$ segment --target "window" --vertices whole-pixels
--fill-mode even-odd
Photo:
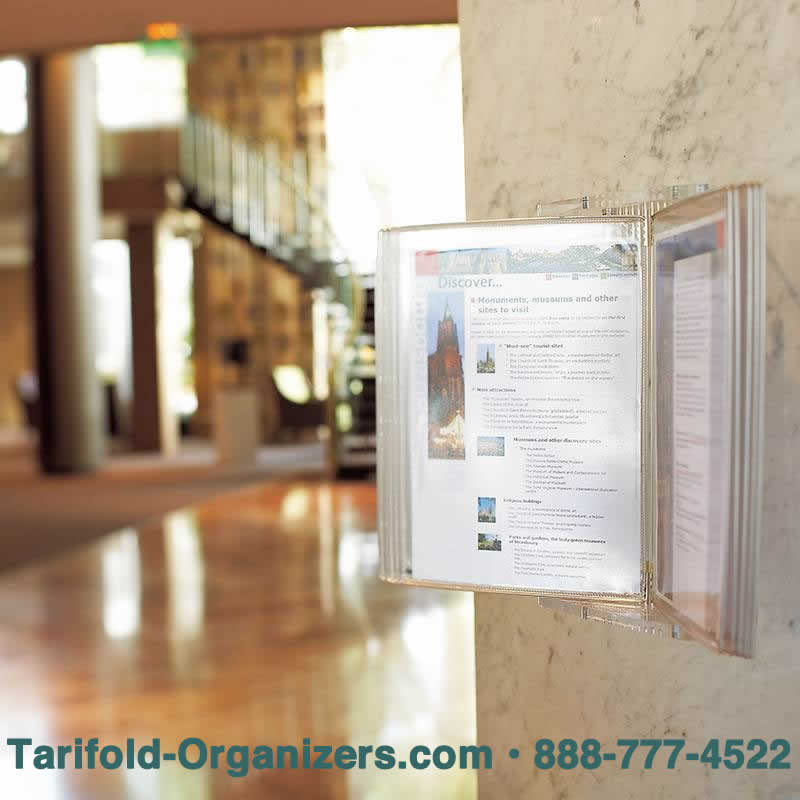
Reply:
[[[373,272],[378,229],[388,226],[459,221],[465,213],[459,28],[451,25],[354,29],[326,32],[323,39],[326,138],[328,163],[328,216],[342,248],[359,272]]]
[[[97,70],[97,103],[99,124],[104,128],[110,130],[141,129],[182,125],[186,112],[186,69],[184,59],[178,54],[148,54],[140,44],[119,44],[96,47],[94,51]]]
[[[27,125],[27,80],[26,67],[21,60],[14,58],[0,59],[0,134],[11,135],[18,134],[24,131]]]

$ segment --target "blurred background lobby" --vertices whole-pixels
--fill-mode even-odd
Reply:
[[[188,0],[33,0],[4,7],[0,27],[0,784],[1,800],[159,800],[400,798],[636,800],[641,797],[782,800],[800,797],[793,772],[706,768],[536,770],[530,757],[496,758],[493,770],[251,770],[245,777],[165,763],[160,770],[16,769],[10,736],[53,746],[98,737],[104,745],[161,738],[166,751],[191,736],[219,745],[347,745],[480,744],[532,755],[537,739],[681,736],[698,743],[722,736],[798,737],[800,660],[798,439],[800,435],[800,162],[798,158],[800,5],[794,0],[624,0],[537,2],[514,0],[366,0],[269,2]],[[383,226],[535,216],[539,202],[701,183],[716,187],[763,180],[768,199],[763,535],[759,564],[759,644],[755,659],[725,658],[696,644],[573,619],[528,597],[390,586],[377,580],[374,252]]]
[[[475,741],[473,612],[471,595],[386,587],[376,578],[374,273],[377,231],[385,226],[464,219],[464,179],[459,34],[454,3],[298,5],[294,8],[233,8],[227,17],[180,3],[109,9],[89,0],[77,8],[18,9],[0,32],[0,699],[4,734],[54,744],[95,736],[108,743],[157,736],[176,745],[186,735],[226,744],[299,744],[303,736],[331,745],[387,742],[399,748],[422,741],[471,744]],[[269,770],[234,779],[222,770],[17,771],[7,747],[0,757],[3,798],[220,798],[473,797],[475,773]]]

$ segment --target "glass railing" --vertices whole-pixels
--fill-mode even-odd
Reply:
[[[359,283],[328,222],[323,202],[311,195],[305,153],[296,152],[288,162],[281,159],[279,143],[274,140],[257,141],[235,134],[215,120],[197,113],[188,113],[181,138],[181,177],[189,205],[213,219],[301,276],[308,285],[326,289],[332,303],[349,318],[351,336],[359,328],[363,305]]]
[[[326,218],[322,202],[311,196],[306,160],[303,153],[294,153],[289,163],[282,162],[276,141],[254,141],[235,134],[206,116],[190,113],[187,117],[182,137],[181,156],[181,178],[192,202],[240,235],[292,266],[293,258],[301,252],[305,257],[298,263],[321,265],[346,263],[346,258],[336,242]]]

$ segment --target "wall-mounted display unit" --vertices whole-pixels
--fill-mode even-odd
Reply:
[[[722,651],[750,656],[753,652],[761,474],[764,284],[764,201],[761,187],[749,185],[697,195],[656,210],[647,202],[609,215],[542,218],[393,229],[381,233],[376,298],[378,373],[378,460],[381,573],[389,581],[482,591],[520,592],[558,599],[656,609],[697,638]]]

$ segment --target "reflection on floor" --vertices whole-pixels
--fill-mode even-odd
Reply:
[[[375,488],[362,485],[292,482],[227,494],[193,510],[172,513],[152,524],[121,531],[71,555],[0,576],[0,702],[5,736],[31,737],[35,743],[53,745],[98,736],[103,744],[145,743],[159,736],[163,751],[175,751],[184,736],[222,745],[300,745],[304,736],[319,744],[390,744],[404,754],[415,744],[470,744],[475,738],[472,595],[388,586],[376,580]],[[251,770],[244,777],[232,777],[223,769],[189,771],[169,762],[159,770],[13,770],[13,749],[0,747],[3,798],[118,798],[215,800],[219,798],[472,798],[475,793],[474,773],[456,770]]]
[[[88,541],[108,532],[228,491],[283,475],[321,475],[325,463],[323,443],[263,447],[255,464],[242,466],[218,465],[213,445],[203,440],[185,440],[179,453],[171,458],[157,454],[111,453],[102,472],[86,475],[42,476],[37,469],[34,440],[0,432],[0,570],[54,554]]]

